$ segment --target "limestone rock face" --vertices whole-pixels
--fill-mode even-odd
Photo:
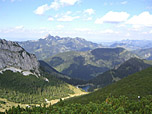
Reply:
[[[36,56],[33,54],[31,54],[25,51],[18,43],[10,41],[5,41],[7,40],[0,39],[0,69],[3,69],[9,67],[14,67],[24,70],[28,71],[32,71],[34,73],[39,74],[39,62],[37,60]]]

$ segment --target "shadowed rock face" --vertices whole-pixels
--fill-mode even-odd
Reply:
[[[37,60],[35,55],[31,54],[30,54],[23,49],[18,43],[4,40],[0,39],[0,69],[3,69],[7,67],[14,67],[24,70],[31,71],[38,74],[39,72],[39,64]]]

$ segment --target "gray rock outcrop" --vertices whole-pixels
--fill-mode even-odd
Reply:
[[[3,39],[0,39],[0,70],[1,70],[8,67],[13,67],[28,71],[30,71],[34,73],[39,74],[39,64],[35,55],[33,54],[31,54],[25,51],[18,43],[10,41],[7,41]]]

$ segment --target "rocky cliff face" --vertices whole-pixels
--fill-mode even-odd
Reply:
[[[34,73],[39,74],[39,64],[37,60],[35,55],[31,54],[30,54],[23,49],[18,43],[4,40],[0,39],[0,70],[1,70],[8,67],[13,67],[28,71],[30,71]]]

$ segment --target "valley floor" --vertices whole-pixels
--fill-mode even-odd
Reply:
[[[5,112],[5,110],[7,110],[14,106],[14,107],[18,107],[16,106],[21,105],[19,106],[24,108],[28,106],[30,105],[28,104],[23,104],[19,103],[11,102],[6,99],[2,98],[0,98],[0,112]],[[73,97],[84,95],[89,93],[88,92],[84,92],[79,89],[77,89],[74,87],[70,85],[69,84],[69,88],[75,92],[75,94],[69,94],[69,96],[61,98],[63,100]],[[53,99],[55,100],[47,101],[47,106],[49,106],[51,104],[52,105],[57,103],[61,100],[59,99]],[[38,104],[29,104],[32,106],[36,106],[34,105],[39,106],[39,104]]]
[[[67,97],[62,98],[62,100],[63,100],[74,97],[83,95],[88,94],[87,92],[83,92],[81,93],[75,94],[71,94]],[[57,99],[49,101],[48,102],[48,107],[51,102],[51,105],[58,103],[60,100],[61,99]]]
[[[4,112],[4,111],[9,109],[10,108],[14,106],[17,107],[19,105],[24,108],[29,105],[27,104],[23,104],[19,103],[11,102],[6,99],[2,98],[0,98],[0,112]]]

